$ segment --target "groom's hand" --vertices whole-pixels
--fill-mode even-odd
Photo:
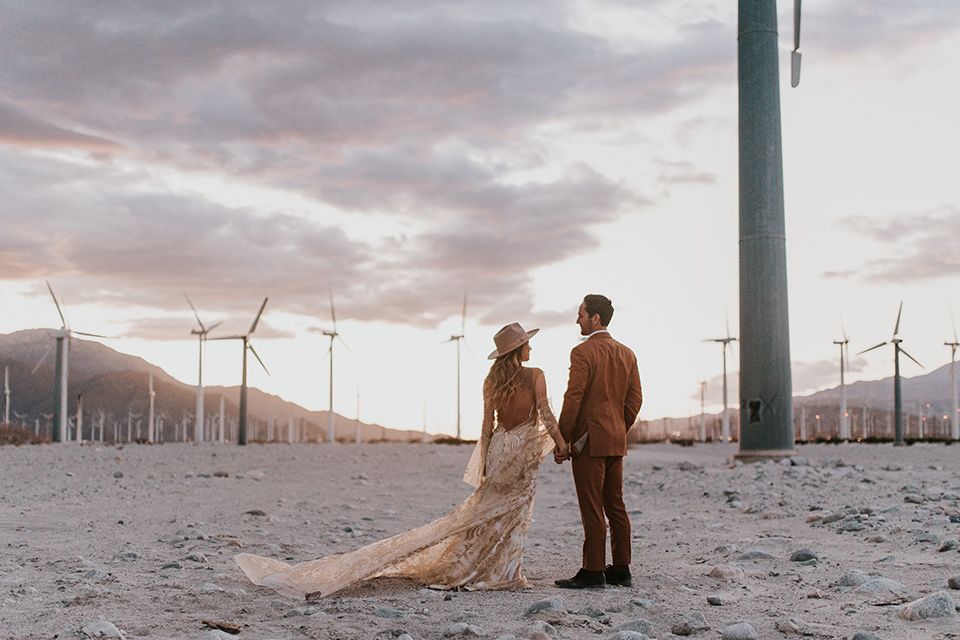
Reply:
[[[558,445],[555,445],[554,452],[554,459],[556,464],[561,464],[565,461],[570,458],[570,454],[566,446],[562,447]]]

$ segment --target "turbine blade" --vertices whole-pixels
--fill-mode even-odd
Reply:
[[[54,301],[57,308],[58,314],[61,316],[62,326],[65,330],[67,328],[67,324],[59,303],[54,293],[49,281],[45,281],[47,285],[49,291]]]
[[[208,333],[212,331],[217,327],[221,325],[223,321],[219,321],[208,328],[204,330],[204,334]]]
[[[262,304],[248,333],[248,335],[252,335],[254,332],[266,305],[269,298],[265,298]]]
[[[55,348],[53,344],[51,344],[41,357],[31,372],[31,374],[35,374],[36,372],[53,350]]]
[[[248,347],[262,367],[267,374],[267,375],[272,377],[269,371],[258,354],[254,348],[251,343]]]
[[[351,355],[355,356],[354,352],[353,352],[347,344],[342,338],[339,334],[336,334],[336,337],[347,350]]]
[[[80,335],[84,336],[101,338],[108,339],[115,339],[115,336],[108,336],[97,334],[78,331],[72,331],[71,333],[75,335]]]
[[[329,295],[331,316],[333,325],[333,332],[335,333],[337,332],[335,312],[333,297],[332,292],[332,285],[328,285],[328,289]]]
[[[472,349],[469,344],[469,342],[464,339],[463,341],[471,358],[478,369],[480,368],[480,364],[475,355]]]
[[[799,49],[800,43],[800,30],[801,8],[801,0],[794,0],[794,50]]]
[[[948,301],[948,307],[950,312],[951,320],[951,324],[953,329],[954,335],[954,342],[958,342],[956,323],[954,316],[953,309],[952,311],[952,306]]]
[[[893,334],[895,338],[898,334],[900,321],[902,312],[903,302],[901,301],[898,312],[897,320],[895,326],[894,332]]]
[[[212,340],[216,341],[223,340],[234,340],[238,339],[243,340],[247,338],[247,336],[235,335],[230,336],[221,336],[212,338],[208,338],[208,340]]]
[[[188,296],[184,293],[186,299],[191,308],[194,312],[198,323],[201,329],[201,331],[205,333],[207,331],[205,327],[200,319],[199,315],[195,307],[192,303]]]
[[[332,341],[331,344],[325,352],[321,362],[325,362],[326,360],[330,355],[332,351]]]
[[[464,295],[462,315],[461,331],[461,335],[465,335],[465,326],[467,306],[467,292],[465,289]]]
[[[900,352],[922,368],[926,368],[921,364],[913,357],[901,347],[899,349]]]
[[[845,325],[843,319],[842,313],[841,312],[840,317],[840,318],[842,334],[844,342],[848,342],[848,337],[845,330]]]
[[[859,352],[855,355],[861,355],[868,352],[876,349],[886,345],[889,343],[885,341],[874,346]]]

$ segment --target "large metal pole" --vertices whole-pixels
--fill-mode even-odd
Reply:
[[[902,403],[901,382],[899,361],[900,349],[898,340],[894,340],[895,354],[894,398],[894,446],[902,446],[905,444],[904,439],[903,426]]]
[[[728,389],[727,360],[726,353],[727,343],[723,343],[723,374],[722,397],[723,404],[722,423],[722,441],[726,443],[730,442],[729,416],[728,401]]]
[[[199,361],[198,381],[196,405],[196,414],[194,434],[194,442],[202,442],[204,437],[203,431],[205,422],[204,396],[202,375],[203,367],[204,333],[201,333],[199,340]]]
[[[247,445],[247,354],[248,346],[246,337],[242,339],[243,345],[242,383],[240,393],[239,417],[238,438],[238,445]]]
[[[51,438],[53,442],[64,442],[67,434],[67,401],[68,345],[66,331],[55,335],[57,341],[56,352],[55,377],[55,389],[56,403],[55,403]]]
[[[951,347],[951,363],[950,368],[952,397],[953,401],[952,406],[951,429],[951,439],[955,441],[960,440],[960,409],[958,403],[958,391],[957,382],[955,374],[955,368],[956,352],[957,348],[960,344],[956,343],[944,343]]]
[[[741,343],[739,459],[746,461],[783,458],[793,454],[792,387],[789,341],[778,61],[776,0],[739,0],[738,24],[740,285],[740,339]]]
[[[850,439],[849,419],[848,412],[846,388],[845,390],[846,341],[834,343],[840,345],[840,389],[841,393],[840,412],[840,441],[846,441]]]
[[[460,344],[462,337],[457,339],[457,412],[456,433],[456,437],[458,441],[461,439],[461,355]]]
[[[334,356],[333,347],[334,335],[330,335],[330,348],[329,353],[330,357],[329,398],[328,427],[328,442],[333,443],[336,441],[335,426],[335,420],[333,402]]]

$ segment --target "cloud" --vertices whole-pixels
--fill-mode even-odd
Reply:
[[[906,214],[881,220],[859,216],[845,218],[843,223],[859,235],[890,246],[890,256],[880,260],[869,261],[853,271],[867,282],[875,284],[894,283],[908,283],[960,275],[960,245],[949,240],[960,236],[960,209],[950,206],[933,211],[917,214]],[[827,276],[845,275],[832,272]]]

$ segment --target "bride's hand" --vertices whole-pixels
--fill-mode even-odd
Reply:
[[[556,463],[560,464],[564,461],[570,457],[568,447],[565,443],[555,445],[554,452],[554,458]]]

